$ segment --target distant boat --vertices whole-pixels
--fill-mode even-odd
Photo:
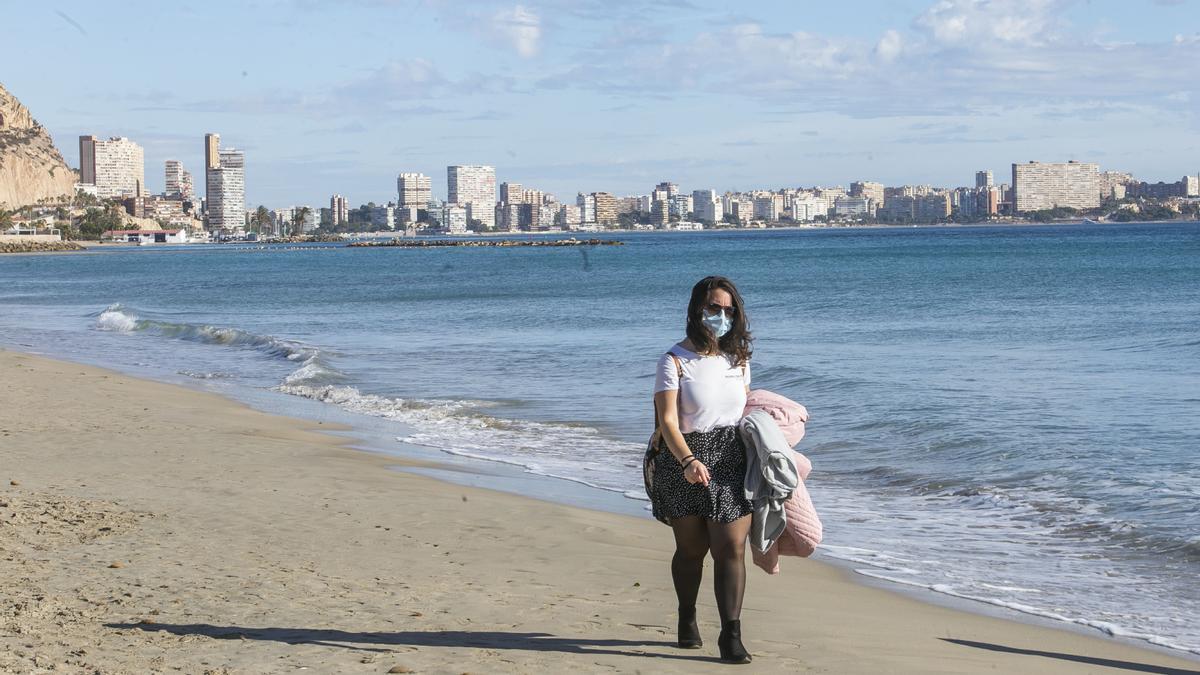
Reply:
[[[1081,223],[1083,225],[1097,225],[1100,224],[1096,221],[1092,220],[1088,218],[1084,218]]]

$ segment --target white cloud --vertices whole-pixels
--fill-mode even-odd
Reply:
[[[915,19],[915,26],[930,36],[934,42],[945,45],[977,44],[981,41],[998,41],[1004,43],[1043,44],[1053,39],[1060,24],[1060,13],[1071,4],[1070,0],[940,0]]]
[[[904,47],[902,35],[896,30],[888,30],[883,35],[875,47],[875,53],[880,59],[886,63],[892,62],[901,55]]]
[[[509,9],[501,9],[492,15],[489,27],[495,38],[516,51],[521,57],[528,58],[535,56],[539,51],[542,34],[542,27],[539,15],[533,10],[522,5],[517,5]]]

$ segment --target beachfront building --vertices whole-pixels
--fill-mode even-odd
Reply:
[[[348,201],[345,197],[339,194],[333,194],[330,199],[330,214],[329,223],[332,227],[347,223],[349,219]]]
[[[872,200],[867,197],[856,197],[849,196],[838,198],[834,203],[834,211],[836,216],[848,218],[860,218],[872,216],[874,212],[874,206]],[[793,213],[796,211],[793,206]]]
[[[581,211],[578,205],[565,204],[561,208],[556,219],[557,223],[569,229],[578,226],[581,222]]]
[[[519,183],[506,182],[500,184],[500,202],[504,204],[519,204],[526,203],[524,187]]]
[[[850,183],[850,188],[849,197],[855,197],[866,198],[871,200],[875,206],[881,205],[885,197],[885,188],[883,184],[876,182],[864,181]]]
[[[444,228],[451,234],[466,234],[468,230],[468,212],[467,208],[461,205],[448,202],[443,208],[441,221]]]
[[[945,221],[952,213],[951,197],[949,193],[941,192],[915,198],[913,219],[917,222],[931,223]]]
[[[590,195],[594,204],[595,212],[595,222],[604,225],[611,225],[617,223],[617,200],[612,194],[605,192],[597,192]]]
[[[417,209],[419,211],[428,209],[428,205],[432,198],[431,193],[431,178],[421,173],[400,173],[397,179],[398,201],[398,209],[403,210]]]
[[[580,211],[580,219],[578,222],[582,224],[596,222],[595,205],[595,200],[594,195],[581,193],[577,193],[576,204]]]
[[[165,184],[164,195],[188,201],[194,200],[194,188],[191,174],[185,170],[181,161],[170,159],[165,161]]]
[[[114,136],[108,140],[101,140],[94,136],[80,136],[80,184],[92,187],[88,191],[101,198],[141,197],[145,188],[144,163],[144,152],[141,146],[127,138]]]
[[[829,202],[811,193],[804,193],[795,197],[792,202],[792,219],[797,222],[814,222],[818,217],[827,218],[830,207]]]
[[[694,219],[706,223],[715,223],[723,220],[723,213],[722,202],[718,197],[714,189],[695,190],[692,195]]]
[[[231,231],[243,227],[246,221],[244,159],[244,152],[234,149],[218,150],[217,166],[207,171],[207,180],[206,191],[208,195],[208,229]]]
[[[754,214],[755,218],[773,222],[779,221],[783,213],[783,197],[781,194],[769,193],[763,193],[755,196],[753,204]]]
[[[494,167],[479,165],[452,165],[447,167],[448,191],[447,202],[462,206],[467,209],[467,217],[471,220],[476,220],[486,229],[495,228],[495,206],[497,202],[497,190]]]
[[[1033,161],[1026,164],[1012,164],[1012,170],[1015,211],[1026,212],[1063,207],[1082,209],[1097,208],[1100,204],[1101,189],[1098,164],[1082,163],[1073,160],[1065,163],[1044,163]]]
[[[994,184],[994,178],[991,170],[982,170],[975,173],[975,188],[991,188]]]
[[[152,244],[156,243],[169,244],[187,243],[189,239],[187,229],[179,229],[159,230],[113,230],[104,232],[101,238],[106,241],[145,244]]]

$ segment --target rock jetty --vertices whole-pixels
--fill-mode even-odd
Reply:
[[[0,241],[0,254],[9,253],[29,253],[70,251],[85,250],[85,247],[73,241],[44,242],[30,241]]]
[[[560,247],[579,246],[624,245],[621,241],[605,239],[593,239],[581,240],[573,238],[554,240],[515,240],[511,239],[493,240],[447,240],[395,239],[379,242],[355,242],[348,244],[348,247],[395,247],[418,248],[443,247]]]

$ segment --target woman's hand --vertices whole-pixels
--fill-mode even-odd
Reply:
[[[683,472],[684,477],[689,483],[707,486],[710,480],[709,472],[706,466],[698,460],[691,461]]]

